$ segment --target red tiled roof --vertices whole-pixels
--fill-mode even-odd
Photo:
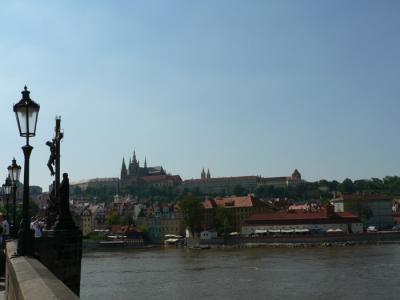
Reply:
[[[127,232],[126,231],[127,226],[116,225],[112,225],[111,228],[111,232],[114,234],[123,233]]]
[[[260,205],[261,202],[250,195],[246,196],[244,196],[238,197],[234,196],[221,198],[212,199],[208,199],[203,202],[204,209],[205,208],[213,208],[217,207],[228,208],[237,208],[252,207]]]
[[[143,231],[138,228],[134,227],[131,227],[127,225],[112,225],[111,228],[111,232],[114,234],[126,234],[128,232],[141,232]]]
[[[203,200],[203,204],[202,202],[204,208],[207,209],[213,208],[217,207],[217,205],[214,199],[208,199],[204,201]]]
[[[338,212],[333,214],[335,215],[328,217],[326,210],[321,210],[318,212],[301,212],[303,211],[295,212],[279,212],[271,214],[258,214],[250,216],[245,222],[247,224],[286,224],[290,224],[329,223],[329,224],[336,223],[350,223],[361,222],[360,218],[356,216],[349,212]]]

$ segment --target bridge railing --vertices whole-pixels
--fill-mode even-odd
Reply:
[[[14,256],[17,249],[17,241],[8,241],[6,245],[6,300],[36,300],[55,299],[72,300],[79,299],[63,282],[58,279],[40,262],[34,258],[22,256]]]

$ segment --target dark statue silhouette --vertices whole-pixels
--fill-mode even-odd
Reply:
[[[51,173],[51,176],[53,176],[55,175],[55,171],[54,170],[53,165],[55,165],[56,155],[56,142],[54,138],[52,141],[48,141],[47,140],[46,145],[50,147],[50,156],[47,165]]]
[[[51,176],[55,176],[50,193],[48,207],[46,213],[47,224],[46,225],[47,229],[55,228],[60,229],[71,229],[75,227],[69,207],[69,180],[67,172],[63,174],[62,182],[60,184],[60,143],[64,136],[60,129],[61,117],[56,117],[55,136],[51,141],[47,141],[46,144],[49,148],[50,154],[47,164],[48,169],[50,170]]]
[[[58,206],[56,198],[55,189],[55,183],[53,180],[52,188],[49,194],[49,198],[48,205],[46,212],[46,229],[51,229],[52,225],[53,226],[57,219],[57,217],[59,213]]]

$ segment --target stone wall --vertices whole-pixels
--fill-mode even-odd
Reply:
[[[40,262],[46,267],[60,280],[79,297],[80,291],[81,261],[82,255],[82,240],[80,231],[76,229],[72,229],[70,230],[44,230],[42,238],[35,239],[35,255]]]
[[[295,235],[279,236],[249,237],[229,237],[225,242],[222,237],[205,240],[199,240],[201,245],[229,245],[233,246],[237,245],[254,244],[308,244],[338,243],[353,242],[394,242],[392,241],[400,242],[400,232],[378,232],[376,233],[348,234],[316,235]]]
[[[51,299],[74,300],[79,299],[67,286],[53,275],[44,265],[34,258],[22,256],[14,257],[17,249],[17,241],[8,241],[6,247],[6,300],[38,300]]]

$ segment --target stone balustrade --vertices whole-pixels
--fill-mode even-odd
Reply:
[[[36,300],[55,299],[70,300],[79,299],[72,291],[40,262],[36,259],[30,257],[20,256],[15,257],[17,246],[17,242],[12,240],[7,242],[6,247],[6,300]]]

